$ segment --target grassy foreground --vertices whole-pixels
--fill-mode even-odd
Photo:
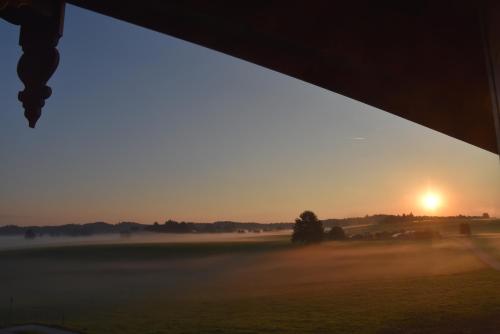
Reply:
[[[235,243],[99,245],[21,250],[0,252],[0,323],[32,321],[60,324],[92,334],[165,333],[487,333],[500,329],[500,273],[486,267],[458,242],[451,239],[414,242],[330,242],[315,246],[298,247],[290,245],[287,239],[279,238],[266,241]],[[14,297],[13,312],[9,309],[9,298]]]

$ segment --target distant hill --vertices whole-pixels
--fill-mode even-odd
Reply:
[[[244,223],[228,221],[220,221],[209,223],[178,222],[170,220],[162,224],[157,224],[149,225],[132,222],[123,222],[116,224],[111,224],[104,222],[98,222],[83,224],[71,224],[52,226],[20,226],[12,225],[0,226],[0,236],[8,236],[25,235],[28,231],[32,232],[37,236],[89,236],[101,234],[124,234],[144,232],[167,233],[223,233],[243,231],[261,232],[262,231],[273,231],[293,228],[293,223],[273,223],[269,224],[249,223]]]
[[[37,236],[89,236],[101,234],[117,234],[121,233],[125,234],[143,232],[166,233],[220,233],[243,232],[256,232],[284,230],[293,228],[293,223],[265,223],[222,221],[218,221],[211,223],[180,222],[169,220],[161,224],[157,223],[150,225],[131,222],[121,222],[117,224],[111,224],[104,222],[98,222],[83,224],[71,224],[52,226],[20,226],[12,225],[0,226],[0,236],[6,236],[25,235],[28,231],[33,232]],[[337,219],[328,219],[322,220],[324,227],[329,228],[333,226],[350,226],[355,225],[415,222],[432,220],[445,221],[455,221],[465,219],[484,219],[484,216],[464,216],[464,215],[445,217],[404,215],[396,215],[378,214],[369,216]]]
[[[18,226],[14,225],[0,226],[0,236],[24,235],[28,231],[33,231],[38,236],[46,235],[51,236],[89,236],[99,234],[104,234],[128,232],[142,231],[146,225],[132,222],[123,222],[116,224],[111,224],[104,222],[93,222],[95,223],[79,224],[71,224],[52,226]]]

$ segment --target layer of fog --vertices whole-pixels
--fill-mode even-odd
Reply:
[[[147,243],[182,243],[215,242],[251,242],[268,240],[268,237],[278,236],[291,235],[291,230],[285,230],[281,231],[276,231],[257,233],[189,233],[185,234],[165,233],[139,233],[130,235],[125,237],[119,234],[105,234],[90,236],[80,236],[76,237],[60,236],[57,237],[45,236],[38,237],[34,239],[25,239],[24,236],[0,236],[0,250],[40,247],[65,246],[78,245],[107,244]]]

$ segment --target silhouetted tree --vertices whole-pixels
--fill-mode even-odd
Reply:
[[[459,226],[459,230],[460,234],[464,235],[469,236],[471,235],[471,231],[470,224],[466,223],[461,223]]]
[[[344,229],[340,226],[333,226],[328,233],[328,239],[331,240],[344,240],[346,239],[346,235]]]
[[[292,242],[303,243],[313,243],[322,241],[324,237],[324,229],[322,223],[318,219],[316,215],[311,211],[304,211],[300,216],[300,218],[295,219],[294,231],[292,235]]]
[[[490,215],[486,212],[482,214],[482,218],[489,219],[490,217]]]

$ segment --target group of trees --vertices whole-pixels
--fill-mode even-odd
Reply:
[[[266,224],[252,223],[244,223],[229,221],[218,221],[211,223],[180,222],[173,220],[168,220],[162,224],[156,222],[152,225],[148,225],[144,227],[145,231],[161,233],[233,233],[241,231],[266,231],[274,231],[290,229],[293,225],[290,223],[270,223]]]
[[[348,238],[343,228],[338,225],[334,225],[326,232],[322,222],[318,218],[314,212],[310,211],[304,211],[295,221],[291,242],[298,243],[316,243],[325,240],[344,240]],[[415,231],[411,230],[405,230],[390,232],[385,231],[359,234],[348,237],[353,240],[373,240],[396,239],[428,239],[441,237],[439,233],[431,229],[420,229]],[[471,225],[467,222],[463,222],[459,224],[459,233],[466,236],[471,236]],[[403,217],[408,217],[412,218],[415,217],[412,214],[400,216],[384,216],[384,222],[386,222],[385,218],[392,217],[386,220],[392,221],[394,217],[398,218]],[[482,217],[486,218],[488,217],[485,213]]]
[[[320,242],[324,240],[342,240],[346,239],[346,235],[342,227],[338,226],[334,226],[326,233],[322,223],[317,217],[315,213],[311,211],[304,211],[295,221],[292,237],[292,242],[297,243],[313,243]]]

